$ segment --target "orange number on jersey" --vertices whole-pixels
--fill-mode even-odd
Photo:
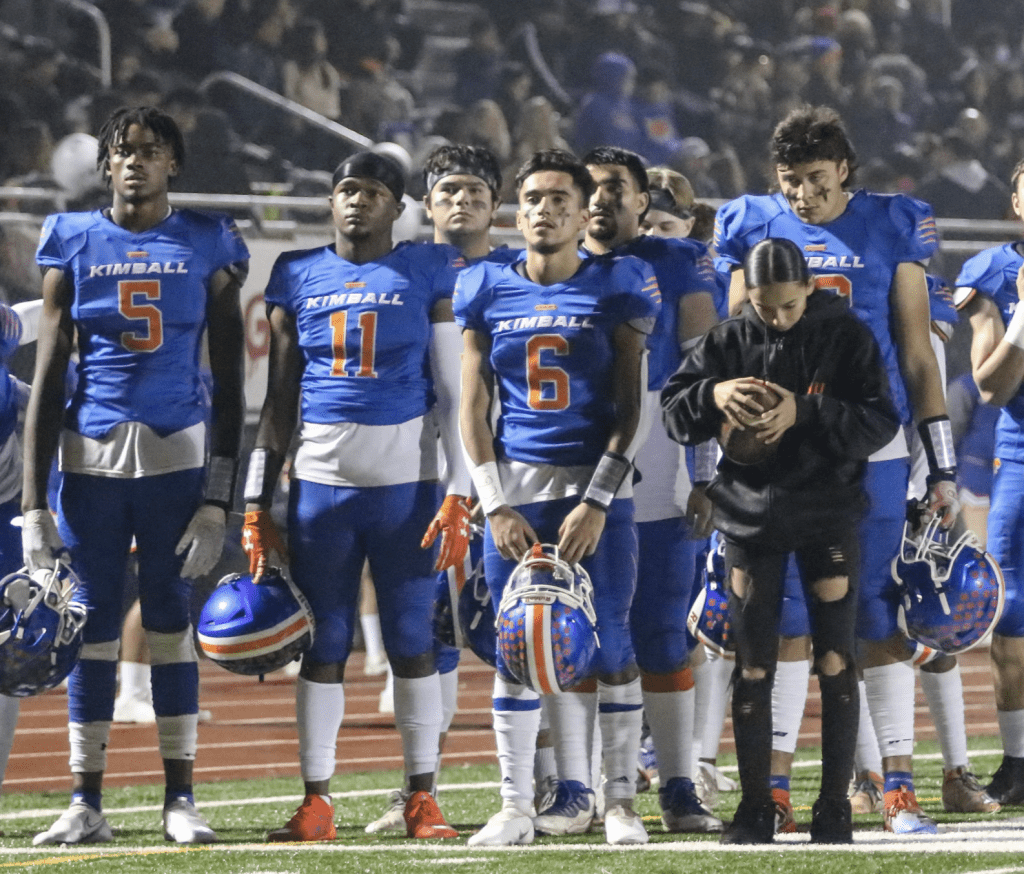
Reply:
[[[814,276],[815,283],[815,287],[821,289],[828,289],[832,290],[840,296],[843,297],[852,305],[852,282],[845,274],[820,274]]]
[[[119,312],[128,319],[134,320],[141,319],[146,321],[145,331],[126,331],[121,333],[120,341],[127,350],[135,352],[153,352],[163,344],[162,314],[159,308],[150,304],[136,304],[135,297],[141,295],[148,301],[159,300],[161,296],[160,280],[123,280],[118,282],[119,302]]]
[[[377,311],[366,311],[359,314],[360,346],[356,371],[352,376],[376,378],[378,375],[375,369],[375,356],[377,325]],[[349,376],[346,366],[347,358],[346,348],[347,310],[340,310],[331,314],[332,344],[334,355],[331,372],[331,376]]]
[[[560,368],[540,365],[541,352],[549,349],[556,355],[567,355],[569,351],[569,342],[562,335],[534,335],[527,343],[527,364],[528,404],[531,409],[543,411],[553,411],[564,410],[569,406],[570,386],[568,373]],[[543,394],[545,384],[553,386],[554,396],[545,398]]]

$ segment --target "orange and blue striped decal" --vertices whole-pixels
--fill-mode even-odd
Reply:
[[[532,688],[541,695],[556,694],[561,691],[557,681],[552,655],[551,634],[551,604],[530,604],[524,606],[524,629],[526,634],[527,664]]]

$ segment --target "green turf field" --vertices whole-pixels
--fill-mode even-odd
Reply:
[[[32,836],[49,825],[68,803],[64,792],[5,795],[0,816],[0,868],[39,870],[82,871],[297,874],[330,871],[415,874],[443,870],[451,874],[555,874],[640,874],[726,872],[749,874],[823,872],[952,874],[956,872],[1024,872],[1024,809],[1018,808],[983,817],[943,814],[940,797],[941,762],[933,743],[918,746],[917,783],[919,801],[940,823],[940,835],[905,840],[882,834],[880,816],[857,817],[854,846],[828,851],[806,845],[807,835],[787,836],[770,849],[722,848],[715,837],[668,836],[662,833],[655,791],[638,796],[637,809],[644,815],[652,841],[646,847],[610,848],[600,832],[575,838],[541,838],[531,848],[469,849],[463,841],[408,842],[403,835],[368,836],[362,827],[381,813],[387,791],[398,786],[397,772],[376,772],[335,778],[337,841],[321,844],[280,846],[261,843],[267,831],[284,823],[300,800],[296,780],[274,779],[203,784],[196,797],[222,842],[208,847],[180,848],[164,842],[160,825],[161,788],[155,786],[107,790],[104,809],[116,835],[113,843],[75,848],[32,848]],[[479,766],[444,770],[440,802],[448,820],[467,838],[497,807],[497,767]],[[798,822],[806,829],[816,791],[815,750],[803,752],[794,771],[792,794]],[[998,764],[998,742],[991,738],[972,739],[972,764],[983,781]],[[728,820],[739,798],[736,793],[724,794],[715,813]]]

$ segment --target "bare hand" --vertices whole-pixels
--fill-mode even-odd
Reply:
[[[689,495],[685,512],[685,518],[689,528],[688,538],[695,540],[701,540],[710,536],[712,530],[712,514],[713,506],[711,500],[707,497],[705,485],[693,487]]]
[[[570,564],[574,564],[583,558],[592,555],[595,551],[606,521],[606,512],[590,505],[582,502],[566,516],[559,528],[559,550],[562,558]]]
[[[742,429],[750,428],[759,420],[767,405],[763,405],[758,401],[768,398],[771,391],[763,380],[750,377],[744,377],[722,382],[715,385],[713,394],[715,404],[723,413],[727,421],[731,426]]]
[[[503,559],[519,561],[526,553],[531,545],[540,542],[534,530],[522,515],[505,504],[487,517],[495,546]]]
[[[767,444],[777,443],[786,431],[796,423],[797,412],[794,392],[770,382],[764,383],[782,399],[775,408],[762,414],[755,426],[758,439]]]

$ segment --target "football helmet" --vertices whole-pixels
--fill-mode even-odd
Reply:
[[[939,527],[939,518],[934,518],[922,528],[915,528],[911,521],[905,524],[900,551],[892,561],[892,574],[902,598],[902,620],[908,637],[928,647],[949,654],[963,653],[985,640],[1001,616],[1005,599],[1005,585],[1001,570],[992,556],[982,550],[976,536],[969,530],[953,542],[949,543],[949,533]]]
[[[0,580],[0,692],[11,697],[28,697],[57,686],[66,678],[78,660],[83,646],[82,632],[87,616],[86,606],[72,600],[80,584],[70,567],[58,561],[53,568],[40,568],[29,576],[26,567]]]
[[[561,558],[557,546],[536,543],[515,568],[505,589],[498,611],[498,649],[506,667],[517,680],[541,694],[555,694],[570,688],[589,677],[599,643],[593,599],[593,587],[588,574],[579,564],[571,566]]]
[[[687,626],[692,636],[723,657],[735,658],[735,642],[732,637],[729,603],[729,595],[725,587],[725,572],[724,541],[719,537],[709,550],[702,574],[703,584],[692,604],[687,617]]]
[[[438,575],[438,586],[434,617],[434,634],[437,639],[448,646],[459,648],[467,646],[482,660],[491,666],[495,666],[497,649],[496,614],[484,574],[482,528],[472,524],[469,549],[463,563]],[[454,602],[457,606],[456,610],[451,609]]]
[[[276,568],[267,568],[258,584],[254,584],[251,574],[231,574],[222,578],[203,608],[198,623],[197,634],[200,646],[210,659],[230,671],[244,675],[261,675],[278,670],[297,658],[311,646],[315,632],[315,621],[307,600],[297,587]]]

